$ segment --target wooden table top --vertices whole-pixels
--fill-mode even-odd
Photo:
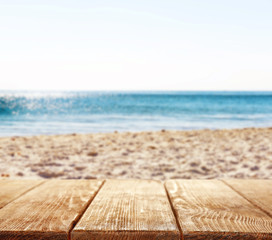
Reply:
[[[117,239],[126,240],[130,239],[141,240],[149,239],[153,240],[204,239],[216,240],[227,239],[272,239],[272,180],[169,180],[165,182],[149,180],[18,180],[1,179],[0,184],[0,240],[45,239],[59,240],[66,239],[70,240]]]

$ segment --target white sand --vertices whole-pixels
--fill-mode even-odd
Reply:
[[[147,179],[194,178],[272,178],[272,129],[268,128],[252,129],[224,130],[176,131],[143,132],[131,133],[81,134],[50,136],[16,137],[0,138],[0,176],[12,178],[87,178],[138,178]]]

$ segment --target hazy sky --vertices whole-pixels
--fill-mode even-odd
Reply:
[[[135,1],[127,0],[62,0],[0,0],[0,89],[89,90],[272,90],[272,0],[265,0],[139,0]]]

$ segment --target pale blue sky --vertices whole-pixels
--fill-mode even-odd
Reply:
[[[72,1],[30,0],[26,1],[20,0],[0,0],[0,89],[89,90],[272,90],[272,1],[228,0],[176,0],[160,1],[151,0],[123,1],[119,0],[103,1],[82,0]]]

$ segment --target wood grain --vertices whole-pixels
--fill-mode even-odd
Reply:
[[[265,211],[268,215],[272,216],[272,180],[242,180],[235,179],[231,180],[224,180],[225,183],[229,185],[252,203]]]
[[[0,240],[35,239],[56,239],[60,240],[65,239],[67,240],[69,236],[69,232],[89,203],[102,183],[102,181],[91,180],[51,180],[53,181],[48,181],[15,200],[0,210]]]
[[[15,180],[3,179],[1,180],[0,181],[0,209],[6,205],[7,204],[11,202],[36,186],[42,183],[44,181],[38,180]]]
[[[71,236],[72,240],[81,240],[94,239],[98,240],[111,239],[121,239],[125,240],[130,239],[145,240],[143,239],[157,240],[162,239],[169,240],[180,239],[180,234],[163,185],[162,182],[145,180],[107,180],[106,182],[73,230]]]
[[[222,182],[215,180],[169,180],[165,184],[176,215],[179,223],[181,227],[184,239],[209,239],[213,240],[218,239],[272,239],[272,219],[259,209],[254,206]]]

